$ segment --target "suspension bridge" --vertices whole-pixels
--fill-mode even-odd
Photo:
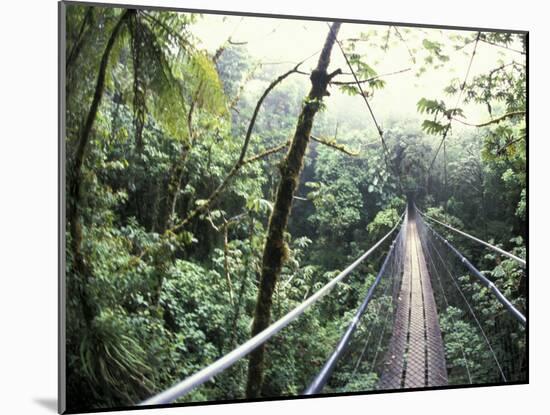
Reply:
[[[525,288],[507,286],[484,275],[472,261],[455,246],[455,239],[459,238],[495,253],[499,259],[513,262],[523,275],[519,279],[526,279],[526,260],[466,232],[427,215],[418,209],[410,196],[407,208],[393,228],[345,269],[302,303],[258,334],[203,369],[139,404],[154,405],[171,403],[183,398],[191,391],[209,381],[272,338],[305,313],[333,291],[336,286],[345,279],[357,277],[376,251],[386,248],[386,253],[374,281],[367,289],[362,301],[333,350],[308,385],[304,385],[302,395],[351,391],[349,383],[362,374],[373,375],[374,382],[367,389],[363,386],[359,390],[391,390],[442,387],[449,385],[520,383],[526,381],[527,363],[526,343]],[[333,31],[334,37],[378,132],[387,169],[392,171],[384,134],[344,48]],[[446,153],[445,144],[453,119],[449,118],[426,175],[427,184],[439,152],[442,148],[446,178]],[[459,107],[480,37],[478,33],[463,82],[459,89],[455,108]],[[398,172],[394,171],[401,193],[405,193]],[[335,371],[348,373],[344,381]]]
[[[328,384],[331,391],[346,391],[346,385],[332,378],[336,367],[348,367],[352,378],[364,371],[376,374],[375,390],[389,390],[434,387],[461,384],[522,382],[526,364],[524,346],[527,321],[522,304],[514,303],[504,295],[503,288],[488,278],[450,242],[452,235],[464,238],[493,251],[501,257],[517,264],[520,269],[526,268],[526,261],[496,246],[429,216],[410,202],[395,227],[339,274],[298,306],[264,330],[210,365],[166,390],[142,402],[141,406],[172,403],[227,369],[263,343],[267,342],[326,296],[343,280],[359,273],[361,267],[374,252],[386,246],[387,252],[376,276],[338,343],[334,344],[334,350],[311,383],[305,387],[302,395],[324,394]],[[479,303],[490,304],[495,315],[488,315],[478,307]]]

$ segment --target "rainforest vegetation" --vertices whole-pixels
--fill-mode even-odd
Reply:
[[[66,295],[66,352],[68,409],[134,405],[191,375],[238,346],[301,303],[363,253],[399,222],[409,197],[428,214],[525,259],[527,238],[526,35],[520,33],[463,31],[300,21],[269,19],[212,16],[177,12],[66,5],[65,91]],[[376,274],[388,247],[387,243],[328,296],[258,350],[182,398],[181,402],[251,398],[300,394],[326,361]],[[471,379],[477,384],[499,382],[482,338],[460,309],[437,302],[452,384],[469,383],[460,368],[470,359]],[[505,311],[485,290],[477,294],[465,268],[460,269],[461,281],[491,332],[494,352],[502,357],[514,350],[512,380],[526,379],[525,333],[499,321]],[[527,275],[518,264],[456,235],[449,238],[516,305],[525,311]],[[378,378],[375,368],[344,358],[324,392],[372,390]],[[266,37],[248,38],[239,32],[249,22]],[[430,84],[432,78],[445,81],[436,91],[413,87]],[[383,318],[370,306],[364,320],[368,322]],[[351,344],[350,357],[360,354],[364,341]],[[311,36],[317,43],[302,48],[300,36]],[[366,326],[361,326],[358,338],[367,334]],[[280,48],[293,51],[286,59]],[[279,41],[279,50],[268,49]]]

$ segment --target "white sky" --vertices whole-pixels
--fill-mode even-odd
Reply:
[[[475,32],[411,28],[399,27],[400,32],[406,40],[406,46],[392,30],[390,49],[386,52],[365,45],[365,61],[380,74],[411,68],[408,72],[385,77],[386,87],[377,91],[370,101],[377,118],[382,125],[390,118],[412,118],[420,121],[426,117],[417,113],[416,104],[420,98],[442,99],[454,106],[456,98],[444,95],[443,90],[454,77],[463,81],[474,46],[473,42],[460,51],[452,52],[450,61],[439,69],[430,69],[420,77],[414,75],[426,53],[420,53],[415,67],[406,48],[422,50],[421,42],[425,38],[449,44],[448,36],[452,34],[471,35]],[[205,15],[191,30],[211,53],[225,42],[230,35],[235,42],[248,42],[246,47],[251,55],[263,62],[285,62],[278,65],[275,73],[283,73],[300,61],[320,51],[323,45],[328,29],[326,22],[268,18],[212,15]],[[499,58],[506,63],[513,61],[523,62],[525,56],[479,42],[468,79],[499,66]],[[349,97],[332,87],[331,96],[326,101],[328,111],[337,117],[353,111],[366,111],[365,105],[360,96]],[[376,29],[385,36],[388,26],[344,23],[338,36],[340,40],[357,36],[362,32]],[[490,117],[484,106],[472,105],[464,107],[467,120],[475,123],[485,121]],[[349,70],[339,49],[335,46],[332,53],[330,69],[341,68],[345,73]],[[305,62],[301,69],[310,71],[316,64],[318,53]],[[341,76],[337,80],[352,80],[351,76]]]

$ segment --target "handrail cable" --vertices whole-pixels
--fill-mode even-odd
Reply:
[[[522,267],[526,268],[526,261],[523,259],[491,244],[473,236],[465,232],[455,228],[450,225],[437,220],[437,219],[433,218],[418,210],[419,213],[424,217],[445,227],[468,238],[486,246],[487,247],[497,252],[514,260],[519,263]]]
[[[164,391],[140,403],[139,406],[148,405],[155,405],[171,403],[195,388],[201,385],[232,365],[268,340],[304,313],[308,307],[315,303],[330,291],[334,286],[348,275],[371,254],[397,229],[403,218],[404,212],[398,222],[393,228],[374,245],[328,283],[294,309],[262,331],[230,352],[206,367]]]
[[[388,313],[390,306],[393,310],[395,300],[399,286],[400,279],[395,277],[396,267],[398,272],[401,273],[403,264],[402,257],[403,252],[400,253],[402,254],[398,256],[399,260],[392,262],[392,267],[390,272],[392,283],[387,285],[382,297],[385,297],[390,286],[392,284],[392,299],[390,304],[386,308],[386,315],[382,331],[382,337],[385,330],[386,323],[387,318],[390,313]],[[362,362],[370,341],[374,320],[369,323],[367,327],[368,334],[360,355],[355,365],[350,378],[354,378],[357,371]],[[399,248],[403,249],[403,240],[406,240],[406,227],[404,227]],[[381,301],[378,308],[378,310],[375,315],[375,319],[379,318],[383,304]],[[374,359],[376,359],[376,354]]]
[[[495,284],[486,277],[463,255],[457,249],[438,233],[428,224],[424,222],[425,226],[449,248],[461,261],[477,279],[493,293],[497,299],[508,311],[515,319],[519,321],[522,326],[526,326],[526,318],[501,292],[495,285]]]
[[[491,344],[477,316],[469,302],[466,297],[461,287],[457,282],[455,277],[449,269],[446,263],[442,257],[438,249],[432,241],[428,241],[432,246],[440,260],[441,263],[450,277],[455,287],[463,299],[481,332],[482,335],[494,359],[501,376],[504,382],[507,382],[507,379],[502,369],[501,365]]]
[[[471,384],[473,383],[471,374],[468,362],[464,348],[462,343],[458,343],[459,347],[460,347],[466,370],[469,382]],[[440,277],[439,272],[434,272],[430,274],[437,276],[436,277],[447,309],[448,309],[450,305],[446,294]],[[436,271],[436,267],[435,262],[428,248],[427,243],[425,247],[425,252],[427,255],[431,264],[433,265],[434,271]],[[456,320],[452,314],[449,314],[450,318],[453,324],[456,324]],[[423,243],[421,238],[421,244]]]
[[[332,374],[338,360],[347,349],[350,341],[358,325],[360,320],[372,298],[373,294],[381,279],[389,262],[389,259],[394,250],[398,240],[402,235],[402,228],[393,241],[390,249],[380,269],[374,282],[369,289],[362,303],[356,312],[351,322],[332,353],[319,373],[308,387],[303,394],[308,395],[319,393],[323,388]]]
[[[379,318],[383,305],[384,305],[382,301],[380,301],[375,316],[373,320],[367,324],[367,337],[359,357],[357,360],[351,375],[350,378],[354,378],[357,371],[362,362],[370,341],[371,336],[373,332],[373,325],[375,320]],[[390,284],[388,284],[384,290],[383,295],[382,293],[382,298],[386,297]],[[389,308],[393,302],[390,305],[386,307],[385,313],[387,318]],[[394,272],[390,271],[393,279]]]
[[[370,367],[369,371],[372,372],[374,368],[374,366],[377,360],[379,352],[380,351],[382,342],[388,321],[390,320],[390,313],[386,313],[382,329],[380,333],[379,339],[377,345],[375,349],[375,353],[369,367]],[[354,373],[355,375],[355,370]]]

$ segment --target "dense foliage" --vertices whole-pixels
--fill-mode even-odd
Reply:
[[[267,228],[273,211],[283,160],[303,105],[308,79],[298,71],[285,72],[257,61],[244,46],[228,40],[213,54],[203,49],[191,30],[201,16],[183,13],[117,9],[71,5],[67,9],[66,96],[67,216],[66,280],[67,284],[67,392],[69,409],[132,405],[196,372],[250,337]],[[521,35],[466,32],[443,43],[425,37],[419,50],[409,50],[419,76],[449,60],[445,46],[458,49],[484,42],[501,49],[519,47],[512,62],[498,62],[490,72],[455,81],[438,97],[421,98],[417,109],[430,119],[395,119],[387,122],[383,131],[389,153],[383,152],[375,130],[347,119],[336,120],[329,106],[322,104],[312,132],[316,139],[309,144],[284,238],[285,260],[273,297],[271,320],[284,315],[336,275],[397,223],[409,196],[430,214],[525,258],[527,209],[525,43]],[[322,302],[268,343],[262,396],[300,394],[325,361],[373,279],[383,257],[382,249]],[[438,303],[449,365],[456,368],[453,383],[466,383],[457,344],[469,344],[475,383],[499,381],[485,369],[491,364],[484,342],[459,308]],[[461,238],[453,241],[523,310],[527,276],[513,261],[503,259]],[[380,78],[360,46],[390,49],[412,34],[392,27],[343,43],[359,78],[373,78],[364,85],[368,96],[392,85]],[[185,397],[183,401],[234,399],[245,396],[247,361],[243,360]],[[476,294],[475,282],[462,270],[461,281],[484,315],[494,319],[491,335],[507,339],[516,354],[524,357],[524,337],[507,323],[499,323],[504,310],[485,294]],[[378,373],[366,364],[356,369],[354,358],[341,363],[327,391],[373,389]],[[460,94],[464,102],[486,106],[488,122],[478,126],[463,126],[464,111],[451,105]],[[384,324],[380,312],[388,298],[380,295],[364,317],[358,340]],[[361,94],[348,75],[338,87],[346,94]],[[524,379],[526,367],[522,360],[511,379]],[[363,342],[353,342],[351,356],[360,355]]]

